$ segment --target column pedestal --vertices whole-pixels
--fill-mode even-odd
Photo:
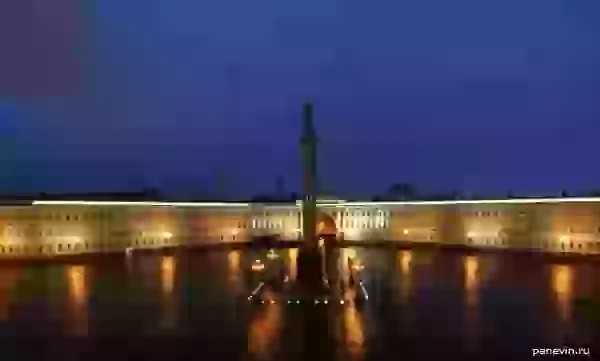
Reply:
[[[297,281],[303,292],[309,298],[323,295],[327,290],[324,284],[323,277],[324,277],[323,270],[323,256],[320,250],[316,247],[312,247],[301,247],[298,254],[297,263],[298,270],[297,277]]]

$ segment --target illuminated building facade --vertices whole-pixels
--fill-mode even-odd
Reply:
[[[284,241],[300,240],[303,236],[301,202],[285,204],[243,203],[197,203],[54,201],[35,201],[29,204],[0,206],[0,258],[31,258],[124,250],[129,247],[135,249],[196,246],[237,242],[250,242],[258,236],[275,236]],[[487,248],[531,249],[557,253],[566,252],[593,254],[600,254],[600,198],[557,198],[553,199],[524,199],[473,201],[395,202],[361,202],[329,201],[317,203],[317,234],[335,235],[337,239],[367,244],[374,241],[448,245]]]

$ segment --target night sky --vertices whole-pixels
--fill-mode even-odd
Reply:
[[[565,187],[573,190],[600,189],[600,144],[600,2],[591,0],[514,0],[492,1],[470,0],[302,0],[148,0],[54,1],[2,0],[0,7],[0,124],[3,191],[45,191],[126,190],[149,185],[185,195],[195,189],[213,190],[216,178],[231,198],[273,191],[277,175],[284,176],[286,191],[298,190],[300,177],[298,144],[303,100],[314,101],[315,125],[320,137],[320,182],[325,192],[343,197],[364,197],[385,191],[394,182],[410,182],[425,190],[463,190],[504,194],[509,190],[526,194],[556,193]]]

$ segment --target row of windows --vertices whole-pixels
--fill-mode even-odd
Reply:
[[[60,243],[55,245],[50,244],[44,245],[34,246],[22,245],[24,246],[16,245],[0,245],[0,253],[29,253],[33,252],[44,253],[49,253],[54,251],[61,252],[70,251],[79,252],[90,249],[88,242],[78,243],[73,244],[69,243],[65,244]],[[136,239],[131,245],[141,246],[154,245],[166,245],[170,243],[168,239],[156,239]],[[122,246],[124,245],[116,242],[100,243],[96,248],[109,248],[113,247]]]
[[[584,245],[586,245],[587,250],[591,250],[600,251],[600,242],[591,242],[579,243],[575,244],[573,241],[567,243],[563,241],[560,245],[561,250],[565,251],[568,250],[582,250],[584,249]]]
[[[136,246],[143,245],[148,245],[152,246],[157,245],[165,245],[169,244],[169,239],[165,238],[150,238],[148,239],[135,239],[134,243],[132,243]]]
[[[374,220],[369,220],[366,222],[353,219],[348,220],[346,218],[343,222],[343,227],[346,228],[354,229],[381,228],[387,228],[389,224],[386,220],[382,220],[378,222],[372,221]]]
[[[76,221],[80,221],[103,220],[107,220],[111,218],[110,213],[103,214],[99,213],[84,213],[82,214],[55,214],[53,215],[49,214],[44,217],[45,220],[55,220]]]
[[[476,211],[472,213],[474,214],[473,215],[477,217],[499,217],[500,213],[499,211]]]
[[[497,245],[495,246],[503,245],[507,245],[507,243],[506,239],[498,238],[493,238],[479,239],[476,241],[472,238],[468,238],[467,242],[472,245],[476,244],[483,245]]]
[[[600,251],[600,242],[592,242],[576,243],[572,242],[564,242],[560,243],[560,249],[563,251],[573,250],[577,250],[581,251],[585,249],[589,251]],[[479,245],[493,245],[497,246],[502,245],[507,245],[508,243],[506,239],[498,238],[494,238],[480,239],[476,241],[470,237],[467,242],[472,245],[478,244]],[[554,242],[550,240],[546,241],[541,240],[541,246],[545,246],[550,249],[554,247],[552,246]]]
[[[34,236],[36,233],[40,236],[62,236],[65,234],[61,230],[57,230],[50,228],[43,230],[37,232],[31,229],[15,228],[10,226],[6,228],[4,233],[8,236],[17,238]],[[389,228],[389,221],[385,220],[376,221],[372,220],[365,221],[353,219],[345,219],[343,222],[343,228],[358,229],[383,228]],[[252,221],[252,228],[257,229],[267,229],[280,230],[284,229],[284,222],[281,220],[277,222],[270,222],[267,220],[255,220]],[[127,236],[129,232],[123,231],[116,231],[111,233],[111,236],[118,237]],[[197,232],[199,231],[208,232],[210,228],[205,225],[201,227],[193,227],[193,231]],[[240,222],[236,225],[238,229],[245,229],[248,225],[244,222]],[[565,232],[574,233],[572,227],[569,227]],[[143,232],[141,231],[137,234],[141,237],[143,236]],[[598,227],[595,232],[600,233],[600,227]],[[435,227],[431,231],[436,232]]]
[[[284,224],[283,220],[273,221],[272,221],[265,219],[253,219],[251,225],[253,229],[282,229],[284,228]],[[243,224],[243,228],[246,228],[246,224],[244,222]]]
[[[105,220],[110,219],[110,213],[103,214],[101,213],[93,213],[71,214],[63,214],[57,213],[55,214],[36,215],[34,214],[10,215],[6,218],[10,219],[19,220],[32,220],[30,221],[45,220],[50,221],[54,220],[58,221],[62,220],[69,221],[82,221],[101,220]]]
[[[345,211],[344,214],[346,217],[351,216],[364,216],[368,217],[373,216],[391,216],[392,212],[390,211],[382,210],[366,211],[362,210],[364,211]]]
[[[268,217],[271,215],[277,215],[282,216],[284,215],[280,212],[276,212],[278,213],[273,214],[267,211],[262,214],[266,217]],[[300,213],[299,212],[291,211],[293,212],[289,212],[288,215],[290,217],[296,217],[300,215]]]
[[[13,245],[8,246],[0,245],[0,253],[32,253],[30,252],[46,253],[53,252],[55,248],[57,252],[68,251],[80,251],[89,249],[88,243],[64,244],[60,243],[55,245],[50,244],[46,245],[33,246],[23,245],[25,246]]]

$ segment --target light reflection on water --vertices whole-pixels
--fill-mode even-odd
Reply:
[[[464,276],[465,308],[465,335],[467,342],[467,347],[472,348],[476,346],[480,329],[479,308],[479,299],[481,283],[481,269],[479,256],[463,256],[462,260]]]
[[[248,330],[248,353],[252,356],[260,360],[269,360],[273,359],[277,351],[276,347],[278,343],[280,334],[282,327],[282,302],[272,303],[267,302],[262,308],[258,310],[255,316],[250,323]],[[267,299],[274,299],[277,297],[267,289],[264,296]]]
[[[10,316],[11,307],[12,299],[12,294],[15,288],[18,284],[22,277],[22,270],[15,268],[7,268],[5,269],[0,269],[0,322],[7,320]]]
[[[571,305],[573,301],[573,290],[574,274],[573,267],[570,265],[560,265],[556,264],[551,267],[552,278],[551,276],[552,287],[557,305],[559,315],[562,321],[570,320],[572,311]]]
[[[36,288],[39,299],[49,299],[43,311],[67,322],[67,330],[54,329],[55,334],[75,334],[82,337],[94,337],[97,319],[91,316],[118,314],[115,318],[144,319],[139,323],[131,322],[123,332],[133,337],[143,333],[145,324],[159,325],[176,333],[181,324],[187,322],[197,335],[210,334],[217,339],[235,332],[246,343],[248,355],[260,359],[287,359],[279,352],[288,314],[294,311],[284,302],[256,306],[245,302],[235,304],[240,313],[252,317],[231,317],[230,311],[218,307],[240,292],[249,294],[257,284],[241,281],[255,275],[248,267],[257,257],[267,260],[266,253],[244,250],[213,250],[186,255],[186,261],[194,267],[188,269],[178,255],[138,254],[113,260],[114,265],[104,268],[93,262],[76,265],[47,265],[7,264],[0,267],[0,324],[11,325],[21,322],[16,314],[28,311],[25,298],[21,302],[15,294],[18,285],[27,282],[61,283],[63,287]],[[342,331],[335,335],[345,351],[345,357],[353,360],[368,359],[370,341],[373,336],[371,309],[387,309],[388,314],[378,315],[377,323],[386,329],[377,329],[377,337],[388,337],[399,330],[413,332],[424,341],[427,336],[419,333],[419,326],[443,304],[446,312],[465,316],[464,321],[449,326],[457,335],[475,343],[493,339],[501,343],[505,336],[493,333],[498,318],[514,318],[515,327],[533,329],[542,337],[547,337],[542,327],[511,314],[510,296],[519,293],[530,300],[522,303],[528,313],[550,321],[546,328],[560,328],[563,321],[576,321],[573,303],[581,291],[574,284],[583,273],[591,280],[600,275],[600,266],[591,261],[556,264],[542,259],[508,255],[437,253],[416,250],[354,249],[339,249],[337,262],[342,280],[350,275],[347,262],[348,257],[362,257],[364,278],[374,279],[375,269],[388,268],[396,272],[378,273],[379,282],[368,282],[367,287],[372,298],[366,306],[360,307],[354,303],[352,294],[347,294],[345,307],[329,307],[327,312],[336,320],[335,329]],[[394,305],[383,307],[381,296],[381,274],[394,279],[388,280],[392,291],[399,293],[403,309]],[[109,290],[111,303],[90,302],[98,297],[98,281],[108,269],[114,276],[114,287]],[[177,305],[187,295],[182,293],[179,279],[185,275],[198,291],[198,299],[188,300],[189,308],[181,308]],[[292,281],[296,274],[297,248],[278,252]],[[514,271],[507,259],[516,264],[520,262],[527,264],[527,273],[522,275]],[[396,317],[392,314],[414,309],[419,302],[419,312],[409,318]],[[600,301],[600,288],[591,286],[586,295],[595,302]],[[385,252],[394,252],[385,263],[380,261]],[[463,295],[457,303],[446,292]],[[286,328],[285,337],[300,337]],[[159,312],[145,304],[160,304]],[[22,275],[30,272],[32,279],[24,281]],[[494,300],[487,298],[491,287],[494,292]],[[224,285],[235,292],[220,292]],[[191,312],[200,316],[192,320],[188,317]],[[492,332],[483,337],[479,334],[484,330]],[[440,323],[457,321],[440,319]],[[56,293],[61,293],[61,297],[51,298]],[[553,320],[558,313],[560,323]],[[327,329],[314,331],[325,334]],[[438,284],[448,280],[442,288]],[[40,324],[48,321],[40,317]],[[392,344],[389,353],[394,354]],[[276,294],[266,296],[281,297]]]
[[[474,307],[478,304],[479,295],[480,275],[479,260],[478,256],[463,256],[464,276],[464,286],[466,294],[466,302],[469,307]]]
[[[85,336],[88,332],[88,299],[89,293],[86,280],[88,270],[82,265],[71,265],[66,268],[66,272],[69,297],[69,307],[71,311],[71,320],[72,320],[70,332],[77,336]]]
[[[161,280],[161,285],[163,297],[163,314],[161,324],[162,328],[167,329],[171,329],[175,327],[177,310],[175,306],[174,286],[175,282],[176,266],[176,259],[172,256],[162,256],[160,260]]]
[[[401,281],[401,298],[404,302],[408,302],[412,292],[411,285],[411,266],[413,254],[411,250],[399,250],[397,258],[399,264],[399,268],[401,273],[400,277]]]
[[[344,338],[346,349],[351,360],[357,361],[362,359],[365,351],[364,347],[365,339],[365,322],[363,314],[357,310],[355,302],[356,291],[348,289],[345,296],[346,303],[343,309],[343,322]]]
[[[292,281],[296,280],[297,274],[297,267],[298,249],[296,248],[292,248],[288,249],[288,275],[290,280]]]
[[[234,294],[239,295],[243,289],[241,273],[241,264],[240,266],[241,252],[235,249],[228,252],[228,264],[229,280]]]

